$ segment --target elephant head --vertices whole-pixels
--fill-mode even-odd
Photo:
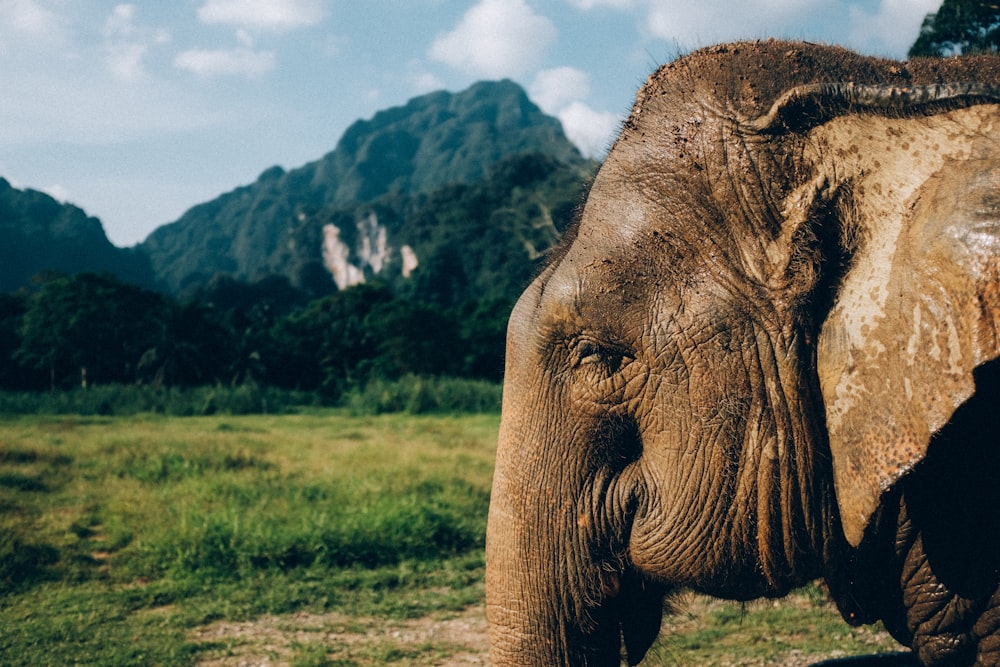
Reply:
[[[846,618],[853,617],[849,570],[872,536],[888,494],[924,459],[930,440],[975,391],[974,371],[1000,354],[1000,64],[990,57],[903,63],[862,57],[838,48],[772,41],[711,47],[664,66],[639,90],[634,108],[590,188],[577,222],[514,308],[509,324],[502,422],[487,536],[487,606],[495,664],[619,664],[623,640],[629,664],[638,663],[657,634],[666,599],[679,587],[739,600],[781,595],[815,577],[826,576]]]

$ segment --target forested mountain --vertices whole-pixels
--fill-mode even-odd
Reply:
[[[566,138],[558,121],[540,111],[515,82],[481,82],[460,93],[437,92],[413,99],[404,106],[381,111],[371,119],[356,122],[344,134],[335,149],[321,159],[286,172],[278,166],[265,170],[256,181],[189,210],[177,221],[157,229],[139,248],[148,255],[161,286],[176,294],[203,285],[219,272],[249,282],[273,274],[286,276],[294,285],[315,293],[346,287],[376,276],[393,283],[400,275],[427,284],[429,273],[447,271],[446,265],[474,261],[495,264],[497,260],[458,246],[457,239],[480,241],[510,233],[497,249],[505,253],[512,243],[521,249],[518,260],[526,263],[554,239],[553,228],[578,194],[580,184],[594,167]],[[505,178],[507,187],[493,182]]]
[[[388,194],[372,202],[318,210],[292,231],[264,278],[244,282],[220,272],[179,298],[135,287],[102,273],[40,276],[32,293],[0,294],[0,388],[34,389],[131,382],[171,386],[256,383],[320,393],[328,401],[373,379],[394,379],[406,374],[458,376],[496,381],[502,376],[505,326],[511,306],[573,215],[585,170],[542,154],[530,153],[504,158],[476,183],[446,185],[428,194]],[[328,265],[293,250],[298,247],[321,248]],[[387,239],[406,240],[399,252],[392,252]],[[297,286],[281,271],[291,271],[302,280]]]
[[[558,121],[542,113],[515,83],[480,83],[459,94],[433,93],[354,124],[326,157],[294,170],[268,169],[253,183],[196,206],[131,250],[113,248],[97,221],[73,206],[61,205],[42,193],[14,190],[0,180],[0,271],[7,282],[0,290],[0,389],[37,389],[110,384],[267,386],[315,392],[328,402],[373,380],[432,375],[499,380],[503,369],[504,333],[510,308],[573,216],[597,163],[584,159],[565,137]],[[32,289],[11,293],[39,270]]]
[[[109,242],[99,220],[89,216],[81,209],[70,204],[63,204],[46,194],[35,190],[14,188],[8,181],[0,177],[0,292],[9,292],[26,285],[35,274],[46,270],[73,273],[83,271],[107,271],[126,281],[145,286],[153,284],[152,273],[144,255],[133,250],[117,248]]]
[[[473,300],[515,297],[524,287],[546,250],[551,247],[571,220],[589,171],[579,163],[571,166],[543,154],[529,153],[508,157],[495,164],[483,178],[473,183],[446,185],[428,194],[389,194],[373,201],[323,209],[304,217],[300,224],[287,229],[286,236],[265,267],[267,273],[283,275],[295,286],[313,295],[375,279],[391,287],[395,293],[448,308]]]

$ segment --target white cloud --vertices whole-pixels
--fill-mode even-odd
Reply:
[[[918,36],[921,24],[926,14],[934,12],[939,8],[940,0],[883,0],[874,14],[870,14],[859,7],[852,5],[849,10],[850,23],[849,36],[849,44],[860,48],[870,45],[879,45],[868,50],[878,49],[883,53],[895,54],[902,57]]]
[[[685,48],[734,39],[768,36],[769,27],[781,23],[786,19],[779,6],[766,11],[762,6],[767,0],[746,0],[740,3],[733,3],[722,0],[702,0],[698,2],[679,2],[675,0],[649,0],[646,28],[652,36],[676,43]],[[804,9],[810,4],[808,0],[801,3]]]
[[[119,36],[128,37],[132,36],[137,30],[135,24],[136,8],[134,4],[120,4],[115,6],[111,14],[105,21],[105,35],[113,37]]]
[[[572,101],[586,98],[590,93],[590,80],[588,74],[578,69],[569,66],[543,70],[537,73],[529,88],[529,96],[545,113],[554,114],[566,106]]]
[[[245,45],[230,49],[191,49],[178,54],[174,61],[175,66],[206,78],[237,75],[253,78],[274,71],[276,63],[275,54],[270,51],[255,51]]]
[[[221,76],[243,76],[252,78],[267,74],[276,68],[276,57],[273,51],[255,50],[253,36],[243,28],[236,31],[237,47],[226,49],[192,49],[184,51],[177,55],[174,61],[175,67],[189,71],[201,77],[210,78]]]
[[[67,203],[70,198],[70,192],[67,188],[59,184],[54,184],[42,187],[25,185],[18,179],[11,177],[5,177],[12,188],[19,190],[32,190],[44,193],[62,203]],[[8,169],[5,164],[3,173],[7,173]]]
[[[634,6],[635,0],[569,0],[572,5],[584,10],[589,10],[598,7],[609,7],[615,9],[628,9]]]
[[[645,0],[646,10],[645,28],[651,36],[669,41],[685,49],[726,41],[772,37],[823,41],[822,31],[834,24],[817,18],[823,11],[836,14],[839,21],[847,15],[847,0],[745,0],[737,4],[727,0],[702,0],[698,3],[679,0]]]
[[[701,0],[695,3],[684,0],[635,0],[635,5],[644,15],[642,23],[648,36],[670,42],[684,50],[719,42],[770,37],[837,43],[865,53],[901,57],[917,35],[924,15],[938,8],[941,0],[871,0],[863,4],[852,0],[746,0],[736,3],[726,0]],[[577,3],[612,2],[616,0],[572,0]],[[877,7],[868,12],[864,7]]]
[[[494,78],[519,75],[529,71],[540,62],[545,49],[556,38],[556,29],[550,20],[536,13],[522,0],[482,0],[466,12],[452,32],[438,36],[432,45],[429,54],[431,58],[475,76]]]
[[[45,37],[63,30],[63,21],[61,17],[35,0],[0,0],[0,17],[2,17],[2,24],[8,28],[20,33],[37,37]]]
[[[320,52],[323,56],[331,58],[339,56],[348,50],[350,43],[350,39],[342,35],[329,34],[321,38]]]
[[[558,117],[568,138],[586,155],[601,158],[610,146],[613,139],[619,131],[621,120],[615,114],[596,111],[581,101],[574,101],[558,113]]]
[[[14,57],[29,59],[41,53],[66,55],[70,42],[70,22],[67,17],[50,9],[37,0],[0,0],[0,57]]]
[[[251,51],[254,45],[254,40],[252,35],[244,29],[238,29],[236,32],[236,38],[240,46]]]
[[[425,72],[415,75],[412,80],[413,84],[413,89],[419,94],[428,93],[446,88],[446,84],[434,74]]]
[[[146,72],[143,62],[149,47],[145,44],[135,43],[125,43],[109,46],[107,50],[106,61],[109,70],[115,78],[127,82],[135,82],[145,78]]]
[[[538,72],[529,88],[530,97],[543,111],[560,119],[567,137],[585,154],[594,157],[602,157],[620,126],[620,119],[613,114],[594,110],[584,100],[590,93],[590,79],[587,73],[572,67],[559,67]]]
[[[145,137],[201,131],[209,127],[231,125],[249,111],[245,108],[227,113],[207,97],[152,76],[143,81],[140,95],[132,85],[116,85],[98,69],[82,66],[95,63],[72,61],[67,69],[34,70],[31,77],[6,76],[0,67],[0,84],[6,93],[0,100],[0,155],[16,148],[21,151],[36,144],[41,152],[53,150],[52,145],[63,143],[75,146],[121,145]],[[45,176],[32,182],[39,183],[56,176]],[[74,188],[74,196],[80,196],[79,188]]]
[[[147,76],[144,61],[152,44],[164,44],[170,41],[170,34],[164,30],[155,30],[136,24],[136,6],[132,4],[119,4],[113,9],[112,13],[106,20],[104,26],[104,46],[106,66],[116,79],[127,82],[135,82],[143,79]]]
[[[207,24],[224,24],[259,30],[282,31],[314,25],[324,20],[327,13],[325,0],[206,0],[198,10],[199,20]]]

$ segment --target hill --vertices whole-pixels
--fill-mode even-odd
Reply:
[[[427,285],[439,280],[429,274],[446,274],[452,265],[495,264],[498,259],[462,249],[457,239],[470,239],[487,252],[484,237],[496,239],[500,250],[519,247],[517,261],[530,268],[530,260],[550,244],[575,203],[579,185],[594,168],[566,138],[558,120],[542,113],[512,81],[480,82],[459,93],[435,92],[351,125],[333,150],[320,159],[288,172],[277,166],[264,171],[255,182],[190,209],[181,218],[154,231],[138,248],[147,255],[162,287],[176,294],[198,288],[220,273],[248,282],[274,274],[286,276],[294,285],[315,294],[349,286],[377,276],[391,283]],[[471,275],[451,279],[468,285]]]
[[[588,164],[569,165],[542,153],[524,153],[499,160],[480,181],[443,186],[427,194],[388,194],[373,201],[325,208],[303,217],[298,225],[291,225],[263,271],[286,276],[293,285],[313,295],[376,280],[389,286],[395,293],[448,308],[474,300],[499,299],[511,302],[527,283],[537,263],[571,221],[581,195],[581,184],[589,175]]]
[[[0,292],[10,292],[26,285],[34,275],[44,271],[75,273],[83,271],[107,271],[126,281],[142,285],[151,285],[153,281],[151,270],[143,254],[127,249],[120,249],[110,243],[99,220],[90,216],[74,205],[61,203],[50,196],[36,190],[15,188],[6,180],[0,177]]]

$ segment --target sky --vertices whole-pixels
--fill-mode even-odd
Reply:
[[[656,67],[698,47],[723,41],[776,37],[845,45],[862,53],[903,59],[924,18],[941,0],[147,0],[128,2],[93,0],[0,0],[0,175],[17,187],[41,190],[99,217],[111,242],[130,247],[195,205],[250,182],[274,164],[291,170],[328,153],[351,122],[434,90],[461,91],[477,80],[509,78],[521,84],[540,108],[560,119],[568,136],[585,154],[602,158],[631,106],[636,90]]]

